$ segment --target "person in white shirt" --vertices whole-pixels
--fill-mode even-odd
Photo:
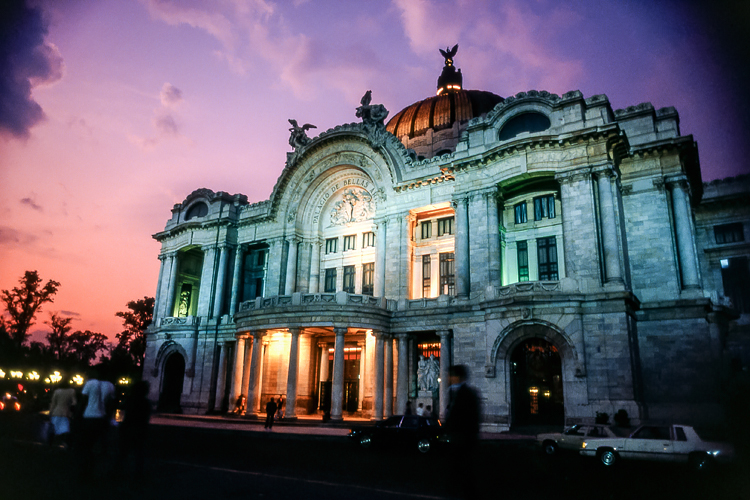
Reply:
[[[85,408],[82,415],[82,421],[80,441],[80,473],[84,478],[92,473],[95,446],[100,445],[101,451],[106,452],[109,427],[114,410],[116,397],[114,385],[109,381],[101,380],[97,370],[92,370],[83,388],[82,393],[85,404]]]

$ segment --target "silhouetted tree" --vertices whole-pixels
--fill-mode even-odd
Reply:
[[[7,315],[11,318],[6,323],[7,330],[15,345],[20,348],[27,340],[29,328],[34,324],[34,319],[37,312],[41,311],[42,304],[53,301],[53,297],[61,283],[50,280],[42,287],[42,280],[38,275],[37,271],[26,271],[23,278],[19,280],[20,286],[10,291],[2,290],[0,298],[5,303]]]
[[[52,328],[52,331],[46,335],[46,338],[51,352],[57,361],[65,361],[68,357],[70,353],[70,343],[69,332],[73,329],[70,325],[73,319],[72,317],[65,318],[61,317],[54,313],[50,313],[50,321],[44,322]]]
[[[123,318],[123,323],[126,329],[116,335],[118,343],[115,347],[113,354],[115,356],[121,356],[127,352],[133,363],[138,367],[142,368],[146,345],[145,332],[147,328],[151,323],[153,318],[154,302],[154,297],[145,297],[142,299],[128,302],[127,307],[131,310],[123,312],[117,312],[116,316]]]
[[[107,337],[101,333],[97,333],[86,330],[87,331],[77,331],[69,335],[69,350],[71,358],[80,365],[84,365],[91,366],[101,351],[108,351]]]

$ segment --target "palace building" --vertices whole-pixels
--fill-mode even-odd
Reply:
[[[376,419],[404,412],[408,401],[429,404],[442,416],[447,405],[449,365],[467,364],[471,384],[481,392],[483,431],[499,432],[518,424],[592,422],[597,413],[627,412],[631,420],[680,418],[683,422],[711,422],[721,416],[720,393],[734,352],[747,363],[747,353],[727,341],[729,334],[743,336],[750,300],[737,278],[748,275],[748,196],[741,211],[727,209],[719,185],[702,183],[697,147],[692,135],[681,135],[675,108],[655,109],[649,102],[614,111],[606,96],[571,91],[561,96],[532,90],[504,98],[491,92],[463,89],[462,74],[453,64],[455,49],[448,51],[436,94],[391,115],[367,93],[354,113],[360,121],[337,126],[309,139],[310,126],[291,121],[290,152],[269,200],[251,204],[245,195],[197,189],[175,206],[164,230],[153,237],[162,244],[154,320],[148,331],[144,375],[161,410],[200,413],[233,411],[238,395],[247,396],[246,416],[259,415],[269,398],[283,397],[286,418],[329,413],[333,421],[353,415]],[[701,205],[702,196],[710,191],[712,204]]]

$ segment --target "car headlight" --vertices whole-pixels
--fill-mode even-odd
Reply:
[[[582,449],[586,449],[587,445],[587,442],[584,441],[582,444]]]

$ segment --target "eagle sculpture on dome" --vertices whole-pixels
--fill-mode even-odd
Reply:
[[[445,66],[453,66],[453,57],[456,55],[458,47],[458,43],[451,48],[446,47],[446,50],[439,49],[440,53],[442,54],[445,59]]]

